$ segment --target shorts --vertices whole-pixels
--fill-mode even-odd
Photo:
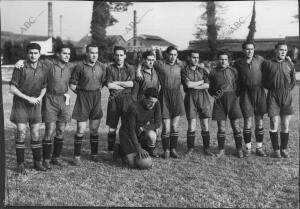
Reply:
[[[266,95],[263,87],[255,87],[251,89],[246,89],[241,92],[240,99],[240,105],[243,115],[244,118],[248,118],[253,116],[254,115],[258,115],[263,116],[267,111],[266,99]]]
[[[268,115],[270,118],[274,116],[283,115],[292,115],[294,112],[292,105],[292,95],[291,91],[278,91],[270,90],[267,95],[267,101]]]
[[[101,101],[101,91],[87,91],[79,90],[77,94],[77,96],[75,104],[72,115],[73,116],[71,117],[79,122],[83,122],[88,120],[99,120],[101,119],[103,115]]]
[[[182,116],[185,114],[183,98],[180,89],[171,89],[173,90],[167,89],[161,89],[159,95],[159,99],[161,106],[162,119],[169,119],[173,118],[177,116]]]
[[[12,122],[16,124],[21,123],[25,123],[34,124],[42,122],[41,109],[41,104],[35,105],[32,104],[28,102],[28,101],[16,96],[14,96],[13,99],[13,104],[10,117],[11,122]]]
[[[46,123],[59,121],[60,122],[69,122],[71,118],[70,106],[65,104],[65,97],[63,94],[61,95],[46,94],[43,99],[42,110],[42,121]]]
[[[109,98],[107,108],[107,112],[106,125],[107,125],[111,128],[116,129],[119,121],[120,116],[121,118],[121,122],[126,120],[125,119],[126,115],[128,111],[129,106],[133,103],[133,99],[131,95],[131,92],[126,92],[128,93],[123,93],[120,95],[112,99]]]
[[[197,118],[198,114],[200,119],[209,118],[211,117],[211,107],[209,97],[207,92],[202,90],[192,93],[187,93],[184,98],[184,101],[186,116],[188,120]]]
[[[123,127],[121,127],[119,131],[119,136],[121,148],[123,152],[127,155],[132,153],[136,153],[137,151],[133,143],[130,139],[129,133],[127,129]],[[148,146],[147,139],[145,136],[144,132],[142,132],[138,137],[139,143],[140,143],[142,148],[146,150],[150,150],[151,148],[152,147]]]
[[[213,120],[219,121],[226,120],[228,114],[229,119],[232,120],[238,119],[243,117],[239,103],[239,99],[236,94],[237,93],[232,91],[230,92],[224,92],[222,96],[218,99],[215,99],[213,107],[212,117],[212,121]]]

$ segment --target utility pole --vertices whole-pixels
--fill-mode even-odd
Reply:
[[[133,25],[133,46],[135,47],[136,46],[136,42],[137,30],[137,25],[136,18],[137,20],[136,10],[134,10],[134,14]]]
[[[60,20],[60,36],[62,39],[62,15],[59,16]]]

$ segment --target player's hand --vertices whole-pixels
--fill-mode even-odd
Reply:
[[[141,71],[141,67],[142,69],[141,64],[139,64],[136,71],[136,77],[138,81],[141,81],[143,78]]]
[[[22,68],[23,66],[24,68],[24,60],[18,60],[14,67],[18,69]]]
[[[148,158],[149,156],[148,152],[145,150],[141,148],[139,148],[138,151],[137,155],[139,156],[137,157],[144,159],[144,158]]]
[[[70,103],[70,96],[67,92],[65,95],[64,93],[65,100],[65,104],[68,106]]]
[[[36,105],[40,103],[40,100],[37,98],[33,97],[29,97],[27,100],[28,102],[34,105]]]

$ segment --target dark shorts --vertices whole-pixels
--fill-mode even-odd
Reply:
[[[268,92],[267,97],[267,101],[268,115],[270,118],[274,116],[283,115],[291,115],[294,113],[292,105],[292,95],[291,91],[274,91],[272,90]]]
[[[183,96],[182,98],[181,90],[179,89],[171,90],[165,89],[161,89],[159,95],[159,99],[161,106],[162,118],[165,119],[169,119],[173,118],[177,116],[182,116],[185,114]]]
[[[107,125],[111,128],[112,128],[116,129],[119,121],[120,116],[121,118],[121,122],[124,121],[130,104],[132,104],[133,100],[130,92],[124,94],[122,94],[112,99],[109,98],[107,108],[107,112],[106,125]]]
[[[63,94],[61,95],[46,94],[43,99],[42,112],[42,121],[46,123],[59,121],[60,122],[69,122],[71,118],[70,106],[65,104],[65,97]]]
[[[128,132],[126,128],[121,127],[119,131],[119,135],[121,148],[123,152],[127,155],[132,153],[136,153],[137,151],[134,145],[130,139],[129,133]],[[140,143],[142,148],[146,150],[152,149],[147,145],[147,139],[145,136],[144,132],[139,135],[141,136],[138,136],[139,143]]]
[[[188,120],[196,118],[197,118],[199,114],[199,118],[203,119],[204,118],[210,118],[211,116],[211,107],[208,94],[207,92],[202,90],[203,91],[198,91],[193,93],[189,93],[185,94],[184,102],[185,108],[186,116]]]
[[[78,121],[79,122],[87,121],[88,119],[91,120],[99,120],[101,119],[103,115],[101,101],[101,91],[85,91],[79,90],[77,94],[77,96],[75,104],[72,115],[72,118]]]
[[[212,121],[213,120],[219,121],[226,120],[227,116],[227,114],[230,120],[238,119],[243,117],[242,114],[239,102],[239,98],[237,97],[236,92],[224,92],[222,96],[218,99],[215,99],[213,107],[212,117]]]
[[[34,124],[42,122],[41,109],[41,104],[37,105],[30,104],[28,101],[23,99],[16,96],[14,96],[13,99],[13,104],[11,112],[10,119],[12,122],[16,124],[21,123],[25,123]]]
[[[240,99],[240,105],[243,115],[244,118],[248,118],[253,116],[254,115],[258,115],[263,116],[267,111],[266,98],[266,94],[263,87],[256,87],[252,89],[245,89],[245,90],[241,92]]]

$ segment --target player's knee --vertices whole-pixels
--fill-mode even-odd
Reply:
[[[93,135],[98,135],[98,129],[94,128],[91,128],[90,130],[90,134]]]
[[[17,133],[15,138],[16,142],[24,142],[26,138],[26,128],[21,128],[23,129],[19,129],[18,128]]]
[[[77,129],[77,134],[76,132],[77,136],[83,136],[84,134],[85,129],[82,127],[78,126]]]
[[[146,132],[147,140],[147,144],[152,147],[155,146],[157,138],[156,132],[152,130]]]
[[[34,141],[39,141],[39,132],[38,131],[34,131],[32,132],[31,133],[31,140]]]
[[[245,118],[244,123],[244,129],[251,129],[252,127],[252,123],[251,118]]]

